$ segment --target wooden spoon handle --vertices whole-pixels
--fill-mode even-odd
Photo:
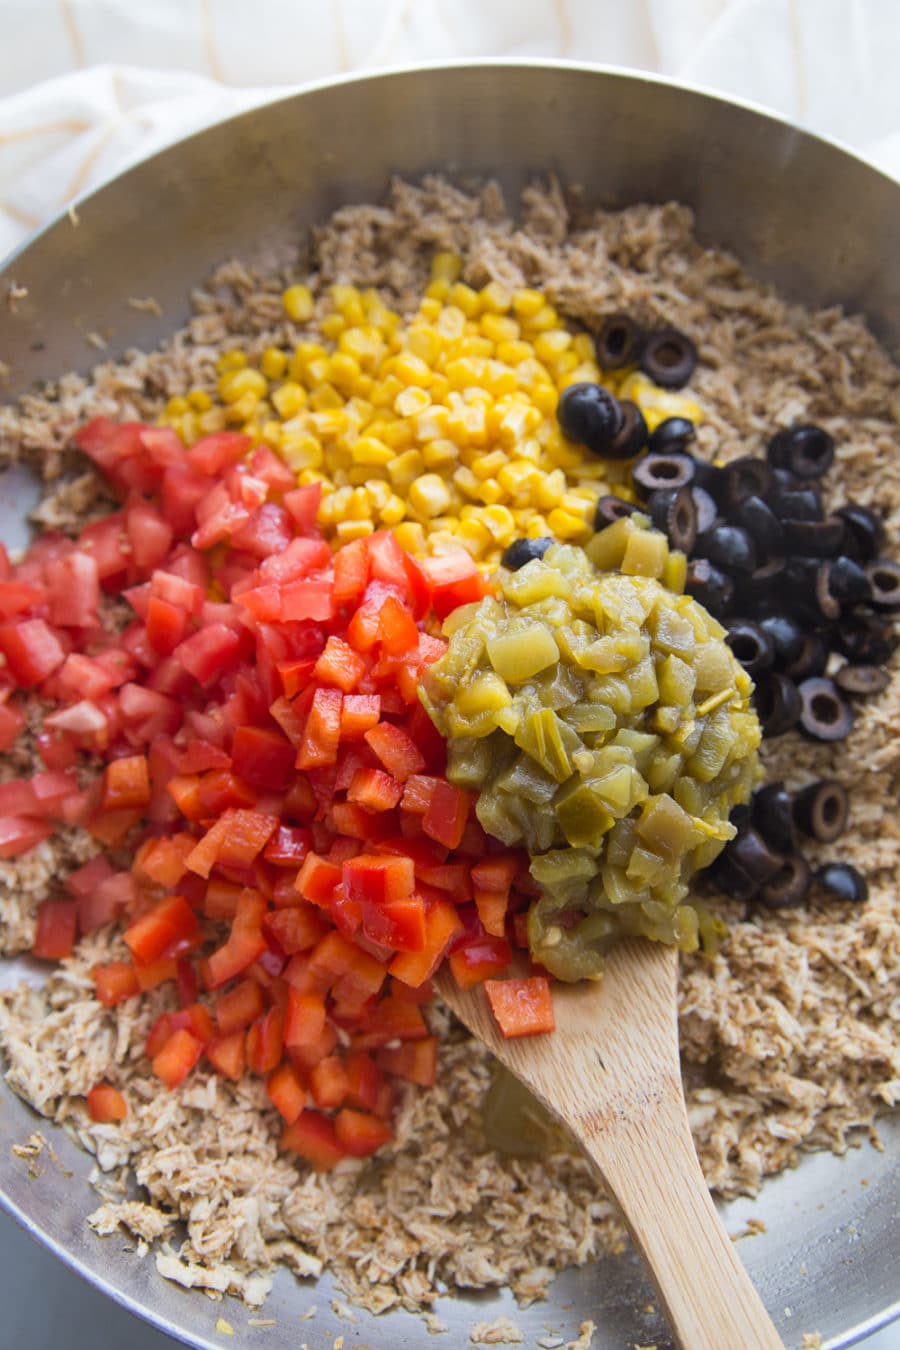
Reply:
[[[602,1128],[582,1135],[583,1143],[602,1173],[606,1186],[618,1203],[638,1249],[644,1254],[678,1346],[685,1350],[784,1350],[783,1345],[721,1222],[698,1163],[685,1112],[679,1103],[663,1103],[642,1122],[632,1119],[625,1128],[616,1128],[616,1121],[604,1120]]]

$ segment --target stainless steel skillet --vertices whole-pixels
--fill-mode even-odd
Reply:
[[[84,333],[102,332],[112,352],[157,344],[187,317],[189,289],[226,255],[249,257],[322,219],[343,202],[379,199],[394,171],[412,177],[436,168],[455,176],[498,175],[512,196],[531,176],[554,171],[606,206],[676,198],[694,207],[701,239],[734,249],[755,272],[808,303],[839,303],[865,312],[882,338],[900,345],[900,187],[842,150],[749,107],[649,78],[561,64],[484,63],[402,71],[326,84],[213,127],[140,165],[78,205],[78,225],[65,215],[10,259],[0,276],[0,300],[13,281],[28,292],[13,308],[0,303],[0,358],[11,371],[0,398],[13,397],[40,379],[88,367],[97,359]],[[826,1346],[846,1345],[900,1312],[900,1127],[896,1119],[883,1124],[884,1150],[809,1156],[795,1172],[767,1184],[758,1200],[728,1206],[726,1222],[737,1233],[750,1216],[763,1220],[767,1231],[742,1243],[742,1256],[789,1346],[800,1346],[803,1331],[818,1330]],[[330,1285],[304,1288],[282,1274],[265,1309],[275,1327],[248,1329],[245,1308],[220,1308],[159,1280],[150,1261],[138,1262],[118,1240],[97,1241],[83,1223],[97,1201],[87,1182],[91,1161],[66,1138],[41,1123],[9,1092],[0,1088],[0,1202],[91,1282],[192,1346],[222,1345],[214,1329],[220,1312],[235,1327],[240,1345],[262,1336],[269,1350],[286,1350],[305,1340],[312,1350],[330,1350],[334,1337],[387,1350],[414,1350],[434,1343],[420,1322],[401,1314],[346,1325],[329,1312]],[[592,1350],[666,1342],[663,1326],[644,1310],[653,1297],[627,1255],[560,1277],[548,1303],[520,1312],[501,1296],[446,1300],[437,1311],[452,1330],[445,1344],[465,1345],[471,1324],[505,1312],[515,1318],[531,1346],[552,1327],[569,1339],[588,1316],[599,1324]],[[63,1171],[44,1154],[35,1177],[11,1150],[37,1128],[53,1141]],[[26,509],[20,490],[0,483],[0,502],[8,520]],[[152,294],[162,305],[160,318],[128,307],[127,297]],[[320,1311],[309,1323],[296,1320],[314,1302]],[[22,973],[8,965],[4,982]]]

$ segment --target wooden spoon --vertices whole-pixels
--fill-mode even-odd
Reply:
[[[552,1034],[507,1040],[499,1033],[481,987],[462,993],[446,968],[436,979],[437,992],[464,1024],[569,1127],[598,1169],[606,1190],[618,1203],[636,1245],[645,1258],[678,1346],[685,1350],[783,1350],[782,1343],[719,1218],[698,1162],[688,1124],[679,1063],[677,1016],[677,951],[661,944],[634,939],[613,947],[602,981],[554,986],[556,1029]]]

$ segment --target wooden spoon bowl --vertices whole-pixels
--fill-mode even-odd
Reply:
[[[617,1202],[634,1241],[646,1261],[677,1343],[684,1350],[783,1350],[782,1343],[721,1222],[700,1169],[688,1123],[679,1062],[677,1014],[677,950],[641,939],[629,939],[612,948],[602,980],[554,986],[555,1032],[527,1038],[503,1039],[480,986],[462,993],[446,968],[436,978],[437,993],[459,1018],[571,1130],[597,1168],[608,1193]]]

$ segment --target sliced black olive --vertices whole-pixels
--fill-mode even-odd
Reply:
[[[819,780],[800,791],[794,799],[793,812],[796,824],[805,834],[822,842],[832,842],[840,836],[846,827],[849,813],[849,801],[846,791],[840,783],[834,780]]]
[[[839,617],[841,608],[840,603],[830,590],[830,575],[831,565],[824,561],[816,571],[815,593],[816,601],[820,615],[828,622],[833,622]]]
[[[756,548],[749,533],[741,527],[724,523],[713,525],[709,530],[698,536],[695,551],[701,556],[705,557],[722,569],[731,573],[749,574],[756,568],[758,559]]]
[[[851,606],[868,603],[872,597],[872,587],[865,570],[855,561],[842,555],[829,565],[829,579],[828,583],[830,592],[843,606]]]
[[[784,552],[784,527],[761,496],[751,495],[739,503],[729,514],[731,522],[739,525],[748,531],[761,553],[765,555]]]
[[[558,423],[563,434],[568,440],[584,445],[595,454],[606,456],[608,450],[623,427],[624,417],[620,403],[611,392],[601,385],[593,382],[580,382],[568,386],[560,396],[557,408]]]
[[[805,635],[803,628],[792,615],[781,613],[773,613],[759,617],[758,624],[772,642],[776,668],[785,668],[798,658],[803,650]]]
[[[755,569],[748,575],[740,578],[740,599],[755,610],[763,610],[773,605],[780,608],[781,587],[786,570],[786,560],[782,557],[774,557]]]
[[[830,517],[822,521],[784,520],[783,525],[787,550],[794,553],[812,557],[834,559],[840,552],[844,536],[844,522],[836,517]]]
[[[694,487],[703,489],[717,502],[724,497],[726,478],[726,472],[724,468],[698,458],[695,463]]]
[[[772,641],[759,625],[747,620],[737,619],[729,622],[726,640],[737,660],[754,679],[770,670],[774,664],[775,655]]]
[[[798,655],[789,662],[784,672],[791,680],[800,681],[823,673],[826,667],[828,656],[828,650],[821,635],[814,632],[808,632],[804,635],[802,648]]]
[[[767,498],[777,517],[784,521],[822,521],[824,514],[820,493],[812,488],[791,488],[783,489],[775,485]]]
[[[820,559],[798,556],[787,558],[779,594],[783,607],[794,613],[808,616],[811,626],[816,626],[821,617],[816,595],[816,588],[819,571],[822,565]]]
[[[678,388],[687,383],[695,368],[697,360],[696,348],[688,336],[673,328],[667,328],[651,333],[646,337],[640,357],[640,367],[653,381],[664,388]]]
[[[732,578],[718,568],[707,559],[701,558],[690,561],[688,565],[685,587],[686,592],[692,596],[715,617],[722,617],[729,607],[734,597],[735,587]]]
[[[599,497],[596,506],[594,520],[594,529],[599,531],[621,518],[632,514],[638,509],[635,503],[628,502],[612,494]]]
[[[758,682],[754,694],[754,702],[764,737],[769,738],[782,735],[796,725],[802,712],[802,701],[797,686],[783,674],[769,673]]]
[[[768,844],[779,853],[786,854],[792,852],[796,843],[796,836],[791,797],[783,782],[778,781],[766,785],[755,793],[752,800],[753,822]]]
[[[667,418],[660,422],[649,437],[649,450],[653,453],[669,453],[685,450],[690,442],[695,438],[695,424],[689,419],[677,416]]]
[[[900,564],[890,559],[877,559],[866,566],[866,574],[871,587],[873,605],[877,608],[891,609],[900,605]]]
[[[716,502],[707,490],[692,483],[691,494],[694,502],[697,518],[697,525],[698,533],[704,533],[712,527],[718,516],[718,510]],[[695,461],[695,465],[699,462]]]
[[[810,866],[804,857],[798,853],[792,853],[785,857],[778,873],[760,889],[755,899],[765,907],[774,909],[791,907],[802,903],[806,898],[811,887],[812,877]]]
[[[649,452],[632,468],[632,478],[635,489],[640,496],[645,498],[651,493],[658,490],[684,487],[690,485],[693,479],[695,470],[695,462],[691,456],[683,452],[667,453],[657,453]]]
[[[890,679],[887,671],[877,665],[859,665],[847,664],[840,669],[834,677],[836,685],[844,692],[855,695],[872,696],[883,691],[889,685]]]
[[[879,517],[869,509],[854,503],[849,503],[835,513],[845,522],[847,539],[855,541],[858,559],[865,562],[875,558],[883,545],[885,534],[883,523]]]
[[[710,875],[717,886],[727,895],[737,900],[746,901],[752,899],[759,889],[759,881],[749,875],[747,871],[734,860],[728,846],[716,859],[710,869]]]
[[[634,321],[625,313],[615,313],[605,318],[595,339],[596,360],[603,370],[617,369],[636,362],[642,345],[642,332]]]
[[[752,819],[752,808],[750,803],[739,803],[731,809],[729,817],[730,822],[738,830],[750,824]]]
[[[501,565],[511,571],[518,570],[532,560],[542,558],[553,542],[551,537],[540,537],[538,538],[520,538],[513,541],[506,549],[501,557]]]
[[[735,837],[727,846],[726,851],[730,858],[761,886],[770,880],[779,872],[783,860],[782,856],[769,846],[759,831],[752,826],[741,828]]]
[[[798,687],[802,703],[800,722],[802,729],[813,738],[824,741],[833,741],[845,738],[851,730],[854,718],[852,710],[842,697],[832,680],[822,677],[813,677],[802,682]]]
[[[688,554],[693,550],[697,534],[697,515],[690,489],[686,487],[675,489],[665,489],[652,493],[648,501],[652,521],[655,526],[666,534],[672,546]]]
[[[852,662],[879,665],[888,660],[895,647],[896,643],[892,628],[876,615],[861,613],[844,616],[834,630],[834,643],[840,652]]]
[[[766,498],[772,486],[772,470],[766,462],[753,456],[743,456],[727,464],[724,469],[725,474],[723,498],[725,508],[731,514],[743,502],[752,497]]]
[[[788,491],[799,490],[803,488],[803,484],[798,480],[787,470],[771,466],[772,472],[772,489],[769,497]]]
[[[865,903],[868,898],[868,885],[865,878],[856,868],[849,864],[837,862],[828,864],[818,869],[813,877],[816,887],[824,891],[829,898],[857,903]]]
[[[833,439],[824,429],[812,424],[800,424],[779,432],[770,440],[767,450],[767,458],[773,466],[788,470],[799,479],[814,479],[822,477],[833,463],[835,447]]]
[[[605,452],[605,457],[613,459],[631,459],[646,447],[649,432],[643,414],[638,405],[628,400],[621,400],[620,405],[623,417],[623,425],[612,444]]]

